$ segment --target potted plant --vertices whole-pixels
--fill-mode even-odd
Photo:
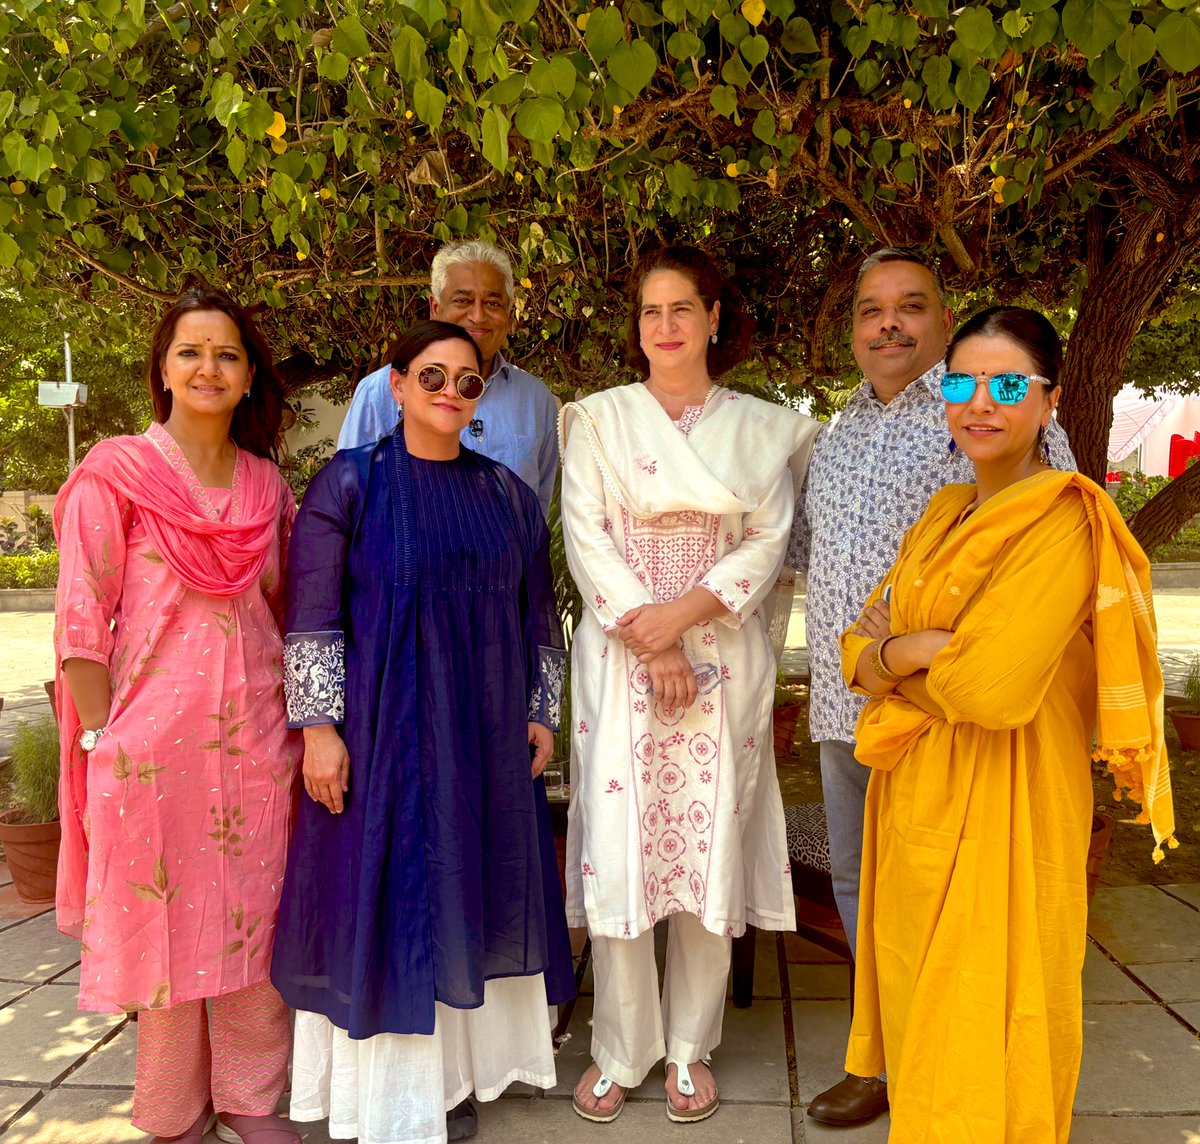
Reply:
[[[28,904],[54,900],[60,832],[58,816],[59,743],[57,723],[49,715],[32,722],[18,721],[12,749],[12,779],[10,809],[0,815],[0,839],[17,894]]]
[[[803,707],[803,698],[794,684],[778,668],[774,697],[773,720],[774,754],[777,760],[785,759],[791,755],[795,732]]]
[[[1191,659],[1187,676],[1184,683],[1184,695],[1182,701],[1169,707],[1168,711],[1174,725],[1183,749],[1189,751],[1200,751],[1200,653],[1196,653]]]

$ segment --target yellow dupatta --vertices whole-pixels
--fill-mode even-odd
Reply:
[[[1150,823],[1155,839],[1154,860],[1162,861],[1162,846],[1177,847],[1163,727],[1163,681],[1157,657],[1157,635],[1151,599],[1149,563],[1107,494],[1095,483],[1075,473],[1047,472],[1021,481],[998,494],[954,527],[975,494],[972,486],[950,486],[934,496],[924,517],[909,532],[895,566],[885,581],[895,584],[892,630],[897,633],[933,628],[955,630],[968,610],[983,599],[992,571],[1006,544],[1035,526],[1058,497],[1080,497],[1090,525],[1095,575],[1091,612],[1097,680],[1097,719],[1095,759],[1106,761],[1114,780],[1116,801],[1128,795],[1143,806],[1137,821]],[[903,681],[895,691],[873,697],[858,721],[858,759],[878,769],[891,769],[902,751],[937,718],[938,700],[928,693],[925,672]],[[844,676],[850,685],[859,656],[870,640],[849,630],[842,637]],[[882,596],[882,584],[870,599]]]

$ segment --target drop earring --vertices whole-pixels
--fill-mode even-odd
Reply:
[[[951,437],[948,443],[947,454],[946,458],[948,463],[954,460],[957,449],[956,441]]]
[[[1038,444],[1043,462],[1048,465],[1051,464],[1049,443],[1047,439],[1046,426],[1040,426],[1038,433]]]
[[[716,332],[713,332],[710,337],[710,343],[715,346],[718,342],[718,336]]]

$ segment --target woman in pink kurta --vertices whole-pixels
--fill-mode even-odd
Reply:
[[[168,311],[154,337],[149,374],[157,419],[143,436],[106,440],[95,447],[60,492],[54,513],[61,561],[55,634],[62,749],[62,847],[57,905],[60,929],[83,938],[79,1007],[87,1010],[141,1012],[133,1123],[165,1140],[200,1141],[213,1112],[247,1144],[290,1144],[299,1138],[272,1114],[284,1087],[289,1042],[287,1010],[269,982],[269,966],[289,834],[298,751],[288,733],[282,694],[280,616],[283,562],[295,501],[269,457],[279,429],[282,396],[266,346],[244,311],[217,292],[193,290]],[[211,1030],[204,1009],[213,998]]]

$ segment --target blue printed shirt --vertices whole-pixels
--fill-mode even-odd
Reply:
[[[788,564],[807,573],[806,636],[810,666],[810,736],[812,741],[835,740],[854,743],[857,718],[867,699],[847,689],[841,674],[839,636],[857,617],[865,601],[893,565],[905,533],[921,517],[932,494],[950,483],[974,484],[973,466],[961,451],[949,453],[949,433],[939,385],[946,366],[940,361],[885,404],[878,399],[868,380],[818,435],[795,516]],[[1065,433],[1053,419],[1047,432],[1051,464],[1062,471],[1077,469]]]

